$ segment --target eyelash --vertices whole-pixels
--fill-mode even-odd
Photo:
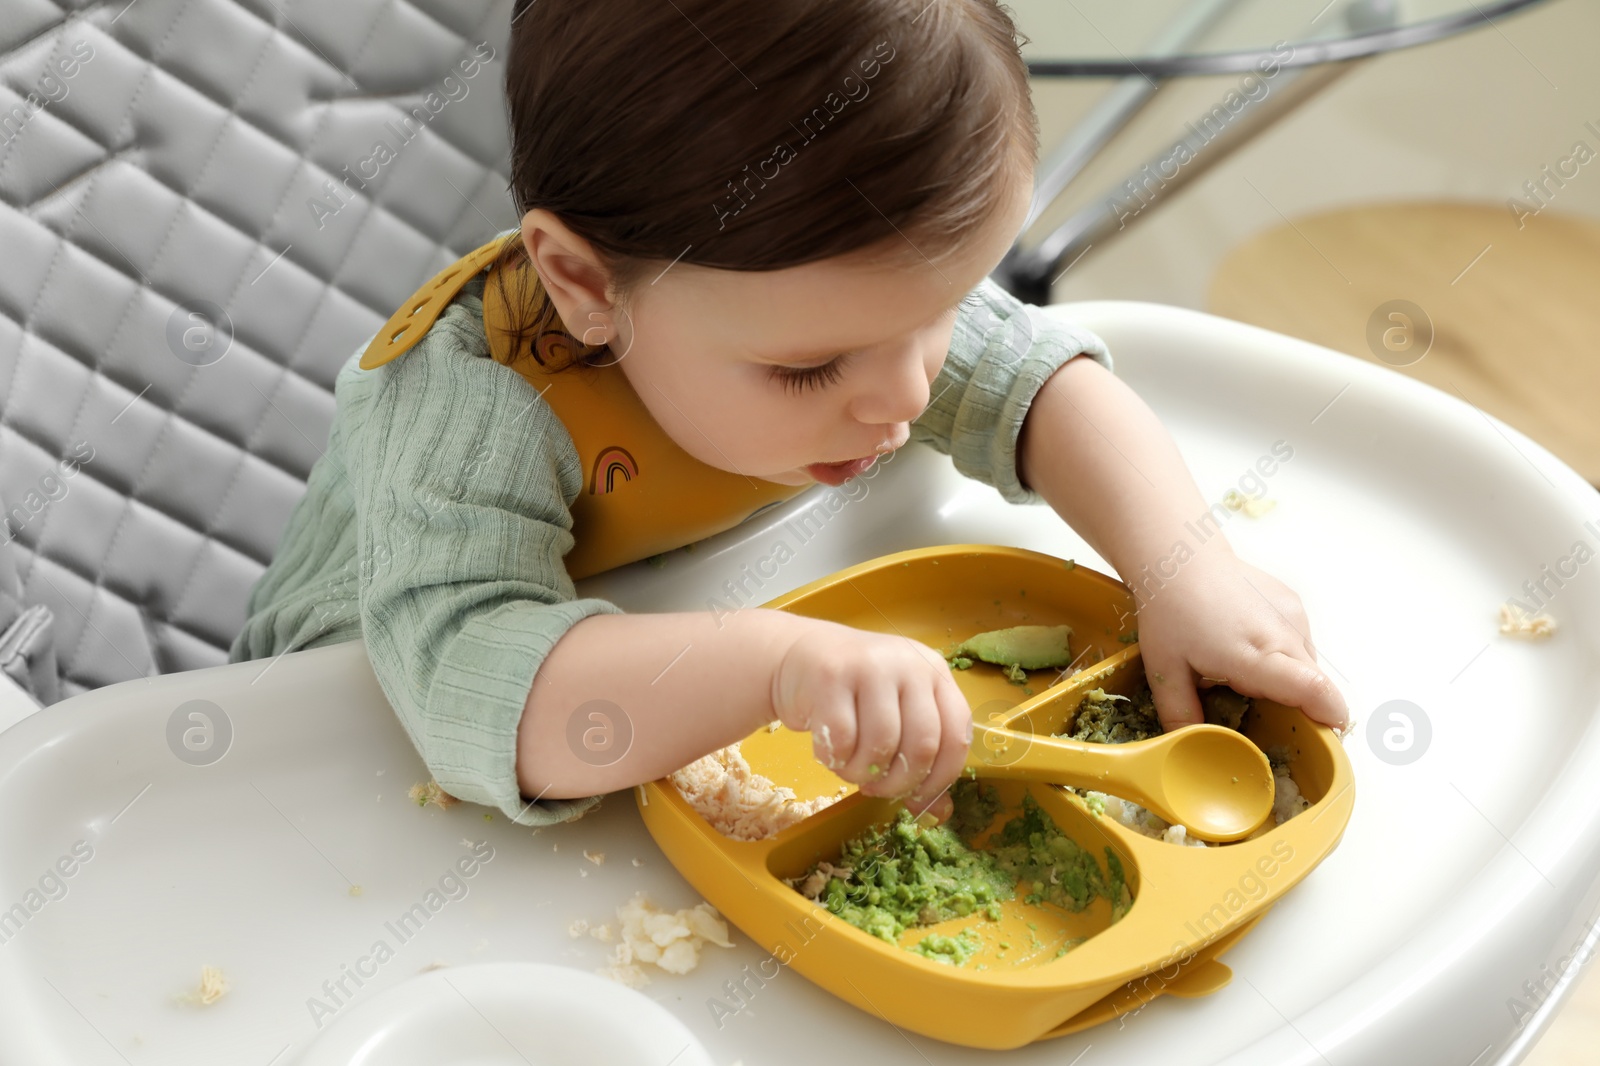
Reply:
[[[842,373],[842,367],[848,356],[842,355],[823,365],[800,369],[774,367],[771,376],[781,382],[786,392],[792,387],[797,393],[809,388],[824,388],[837,382]],[[968,296],[964,296],[958,302],[941,312],[941,317],[958,314],[968,300]]]
[[[822,365],[800,369],[775,367],[772,372],[772,376],[781,382],[786,393],[792,386],[798,392],[802,392],[807,388],[813,387],[822,388],[837,382],[842,372],[842,366],[848,356],[842,355]]]

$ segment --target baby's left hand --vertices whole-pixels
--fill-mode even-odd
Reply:
[[[1348,709],[1342,694],[1317,665],[1306,614],[1298,595],[1274,577],[1238,559],[1231,553],[1201,553],[1186,562],[1174,578],[1153,592],[1138,616],[1139,645],[1158,714],[1165,729],[1204,722],[1196,687],[1203,677],[1226,683],[1237,692],[1303,709],[1309,717],[1343,731],[1348,722]]]

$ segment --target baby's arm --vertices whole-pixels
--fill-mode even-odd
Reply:
[[[1341,728],[1349,716],[1343,696],[1318,666],[1306,616],[1298,596],[1271,576],[1240,561],[1216,526],[1198,523],[1208,509],[1173,440],[1151,409],[1125,384],[1092,360],[1077,358],[1065,363],[1047,380],[1029,408],[1018,444],[1018,474],[1132,585],[1150,571],[1158,578],[1142,595],[1138,621],[1141,650],[1160,716],[1168,727],[1202,721],[1195,685],[1201,677],[1227,681],[1236,691],[1302,708],[1316,720]]]
[[[781,610],[751,609],[720,615],[707,611],[649,614],[594,615],[575,624],[550,650],[535,676],[516,739],[518,784],[527,797],[568,798],[614,791],[659,778],[716,749],[740,739],[777,717],[772,696],[774,667],[804,620]]]
[[[779,611],[755,608],[716,618],[711,612],[593,616],[574,625],[548,653],[530,692],[518,737],[518,785],[526,796],[558,798],[616,790],[660,777],[777,719],[793,730],[810,732],[814,756],[869,795],[906,797],[908,809],[947,818],[952,804],[944,793],[962,770],[971,743],[972,715],[945,662],[934,649],[899,635],[877,633]],[[600,729],[591,748],[581,740],[584,729]]]

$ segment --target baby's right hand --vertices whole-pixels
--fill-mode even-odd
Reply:
[[[973,730],[971,710],[943,658],[933,648],[906,637],[876,633],[822,620],[807,619],[807,625],[784,653],[773,675],[772,702],[781,722],[792,730],[812,732],[813,750],[819,761],[869,795],[903,797],[913,815],[930,810],[941,822],[949,816],[952,806],[947,790],[964,768]]]

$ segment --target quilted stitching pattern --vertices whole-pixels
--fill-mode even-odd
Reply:
[[[119,680],[221,664],[243,620],[249,590],[267,565],[330,430],[335,373],[419,284],[516,220],[507,194],[508,150],[501,85],[511,0],[8,0],[0,35],[0,485],[23,602],[50,607],[62,698]],[[458,63],[490,55],[468,79]],[[395,150],[375,163],[379,139]],[[62,458],[81,464],[65,477]]]

